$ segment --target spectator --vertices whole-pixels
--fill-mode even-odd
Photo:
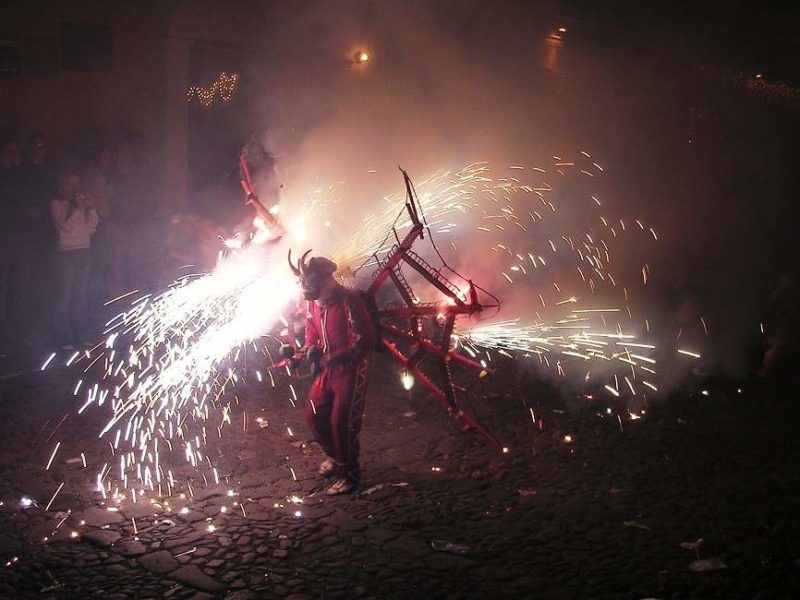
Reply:
[[[49,312],[53,290],[53,263],[55,256],[55,233],[51,219],[49,206],[56,192],[56,180],[55,171],[50,160],[46,139],[42,133],[34,132],[28,137],[26,160],[23,165],[21,178],[23,227],[25,234],[25,240],[20,248],[19,263],[19,296],[26,309],[27,322],[23,326],[32,328],[30,337],[49,337],[46,330],[50,321],[46,316]]]
[[[49,219],[49,206],[54,194],[56,186],[56,174],[49,158],[47,141],[41,132],[33,132],[28,139],[28,159],[23,168],[24,182],[28,213],[33,229],[32,233],[53,240],[53,231]]]
[[[114,240],[117,235],[116,231],[117,225],[111,219],[111,206],[114,192],[113,171],[113,153],[108,146],[100,146],[93,151],[89,164],[86,168],[82,180],[83,191],[94,201],[99,219],[99,223],[91,243],[92,267],[87,298],[92,314],[100,314],[103,303],[109,298],[111,270],[115,261],[113,254],[115,249]]]
[[[23,233],[20,218],[20,170],[21,156],[17,142],[13,139],[5,139],[0,146],[0,347],[7,345],[11,331],[11,323],[15,321],[14,309],[19,308],[15,292],[18,256]],[[5,348],[0,348],[1,352],[5,353]]]
[[[111,206],[111,217],[115,227],[116,234],[111,295],[118,295],[133,289],[143,289],[155,283],[156,270],[154,265],[155,255],[154,251],[156,236],[154,217],[157,209],[153,172],[148,162],[144,137],[136,132],[127,136],[119,151],[114,193]]]
[[[80,177],[74,170],[64,170],[59,177],[59,191],[57,197],[50,204],[51,213],[58,235],[56,262],[56,285],[54,319],[54,326],[57,344],[66,349],[73,349],[75,345],[87,339],[86,322],[86,293],[91,266],[90,241],[98,222],[98,215],[94,204],[94,200],[80,192]]]
[[[82,180],[82,188],[85,194],[91,197],[94,201],[98,216],[101,221],[108,219],[110,212],[110,206],[114,188],[112,178],[113,156],[111,148],[104,146],[98,146],[93,152],[88,165],[85,170]]]

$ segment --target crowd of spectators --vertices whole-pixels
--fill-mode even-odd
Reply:
[[[147,155],[144,137],[136,133],[128,134],[117,146],[100,145],[92,148],[82,160],[57,161],[49,153],[46,136],[35,131],[22,142],[13,138],[2,138],[0,150],[0,354],[7,354],[16,346],[75,348],[88,344],[102,328],[107,313],[103,308],[106,301],[133,289],[148,289],[156,283],[154,270],[157,197],[154,174]]]

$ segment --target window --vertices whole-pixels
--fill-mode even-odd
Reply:
[[[89,24],[62,23],[61,30],[61,67],[64,69],[84,71],[109,71],[112,67],[113,42],[111,28],[105,25]]]

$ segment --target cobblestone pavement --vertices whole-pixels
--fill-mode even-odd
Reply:
[[[172,499],[169,506],[126,502],[114,513],[101,506],[75,448],[81,448],[90,463],[107,455],[107,443],[96,438],[102,422],[101,414],[76,415],[72,375],[55,371],[0,379],[0,432],[3,445],[0,469],[0,595],[5,598],[391,598],[789,598],[800,586],[800,501],[797,471],[799,410],[778,389],[710,390],[709,396],[681,393],[662,406],[651,406],[645,419],[620,421],[588,400],[567,404],[545,385],[509,372],[481,385],[470,404],[480,418],[511,450],[499,456],[470,435],[459,433],[422,390],[402,391],[390,366],[378,366],[362,435],[365,481],[358,495],[330,498],[314,470],[321,456],[314,446],[305,446],[302,414],[280,393],[251,385],[239,387],[231,430],[208,450],[218,454],[222,484],[207,486],[196,480],[190,496]],[[57,439],[65,445],[48,472],[43,469]],[[43,507],[62,481],[65,485],[47,513]],[[24,509],[18,504],[24,495],[39,503]],[[256,426],[257,415],[268,419],[268,427]]]

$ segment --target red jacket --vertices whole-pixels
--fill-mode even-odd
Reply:
[[[305,342],[306,347],[317,345],[323,350],[323,362],[331,366],[352,364],[366,357],[374,346],[375,340],[375,333],[370,316],[358,291],[343,287],[338,287],[329,305],[321,307],[314,301],[309,301],[306,323]]]

